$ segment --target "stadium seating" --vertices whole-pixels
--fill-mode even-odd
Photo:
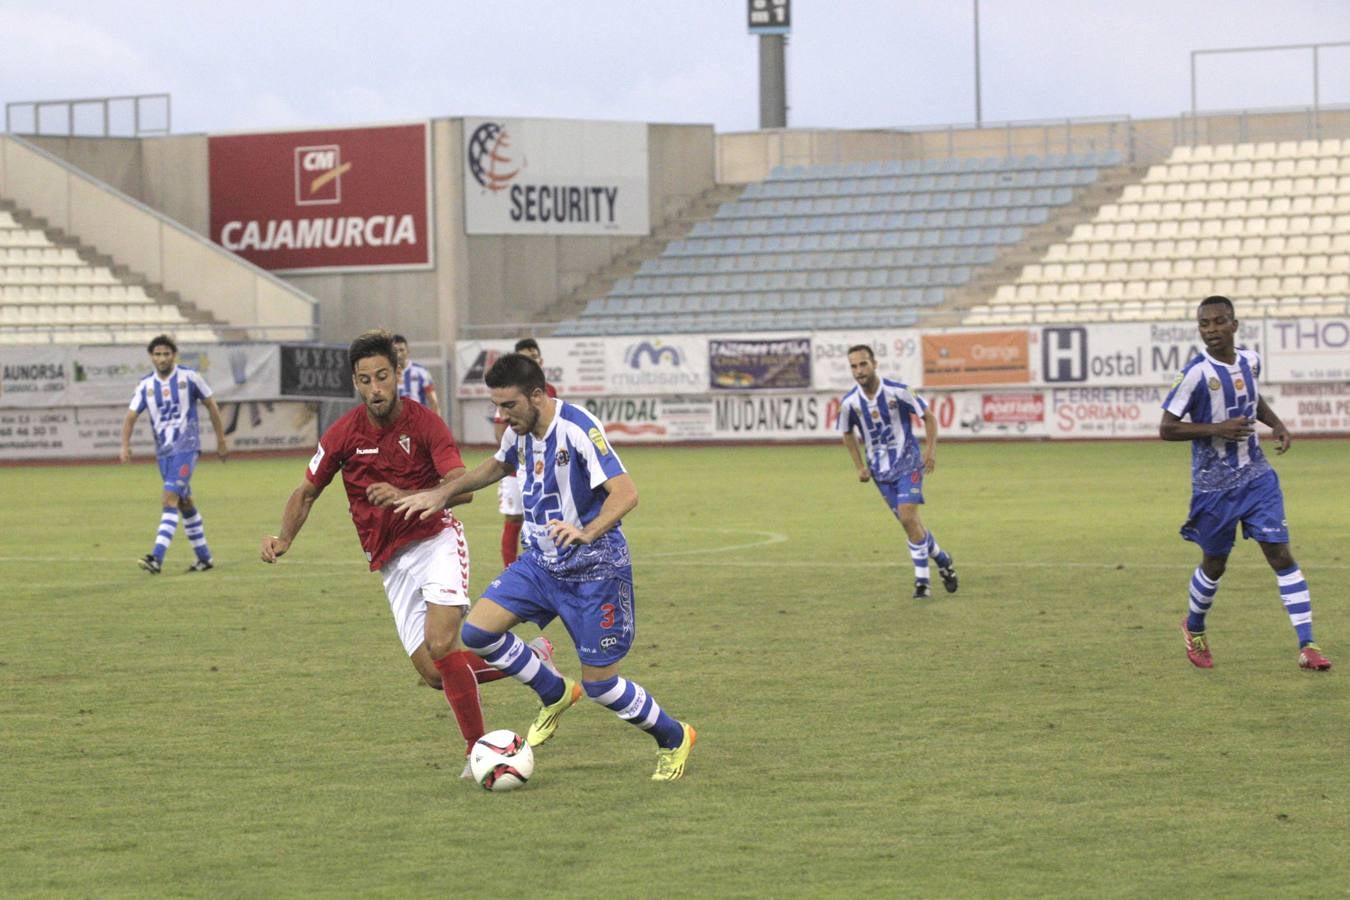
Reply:
[[[86,262],[73,247],[56,246],[42,230],[24,227],[10,212],[0,209],[0,344],[55,343],[140,343],[161,332],[170,331],[182,342],[214,342],[219,338],[211,328],[190,323],[176,305],[154,301],[141,285],[124,283],[109,268]]]
[[[736,201],[723,204],[710,219],[696,224],[685,239],[672,241],[658,258],[646,261],[633,277],[618,280],[607,296],[590,302],[577,319],[562,323],[557,334],[617,334],[651,330],[690,331],[913,325],[923,310],[941,306],[949,290],[968,284],[975,270],[994,262],[1001,251],[1020,242],[1027,230],[1046,223],[1052,211],[1073,201],[1076,189],[1096,182],[1100,168],[1121,162],[1117,153],[1060,156],[916,160],[776,169],[765,182],[749,185]]]
[[[1014,282],[1001,285],[989,302],[970,309],[966,324],[1013,324],[1026,322],[1117,321],[1190,318],[1198,300],[1213,293],[1227,294],[1240,303],[1244,316],[1350,315],[1350,141],[1334,140],[1176,147],[1166,160],[1151,167],[1142,181],[1126,186],[1117,201],[1101,206],[1093,220],[1077,226],[1065,241],[1052,244],[1041,260],[1024,267]]]

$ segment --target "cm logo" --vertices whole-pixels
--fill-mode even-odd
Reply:
[[[342,176],[352,169],[352,163],[341,162],[341,149],[338,144],[298,147],[294,148],[295,182],[295,201],[297,205],[319,205],[340,203],[342,198],[341,185]]]

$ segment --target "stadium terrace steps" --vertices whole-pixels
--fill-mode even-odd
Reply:
[[[588,302],[606,295],[620,278],[633,276],[648,261],[661,255],[671,243],[684,237],[699,222],[711,217],[722,205],[739,197],[745,185],[724,184],[714,186],[693,199],[664,223],[654,228],[651,235],[635,242],[616,255],[608,264],[590,275],[565,296],[540,313],[539,317],[546,321],[566,320],[579,314]]]
[[[1072,321],[1125,321],[1190,318],[1198,298],[1216,293],[1231,295],[1250,316],[1350,315],[1350,140],[1328,139],[1319,141],[1175,147],[1166,160],[1148,167],[1089,220],[1080,223],[1009,277],[989,296],[969,308],[966,324]]]
[[[221,325],[178,296],[114,261],[12,203],[0,197],[0,344],[47,343],[141,343],[166,330],[183,342],[203,343],[221,340]]]
[[[977,281],[982,296],[994,293],[988,271],[1035,259],[1054,239],[1068,233],[1062,216],[1121,164],[1119,153],[979,159],[910,160],[776,169],[764,182],[752,184],[632,271],[614,279],[604,295],[591,299],[574,319],[560,324],[558,334],[622,333],[652,330],[659,322],[670,331],[773,329],[787,327],[838,327],[856,318],[859,325],[895,325],[934,320],[932,311],[950,307],[952,297]],[[1093,212],[1125,184],[1117,179],[1091,206]],[[1016,249],[1036,235],[1038,252]],[[1075,223],[1091,216],[1079,211],[1070,220]]]

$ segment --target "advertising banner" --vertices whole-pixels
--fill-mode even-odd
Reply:
[[[275,271],[315,271],[426,268],[432,264],[430,226],[429,131],[425,122],[409,125],[214,136],[208,138],[211,239],[260,267]]]
[[[1295,439],[1307,434],[1350,434],[1350,380],[1333,383],[1294,383],[1275,386],[1261,385],[1261,394],[1268,404],[1285,424]],[[1262,425],[1259,430],[1263,437],[1267,431]]]
[[[50,345],[46,346],[7,348],[0,366],[0,408],[43,408],[129,403],[138,381],[154,369],[143,345],[105,346]],[[279,358],[277,346],[267,344],[217,344],[180,347],[179,364],[198,370],[211,386],[218,404],[233,400],[275,399],[277,395]]]
[[[111,406],[71,407],[37,410],[0,410],[0,462],[39,459],[104,459],[114,462],[119,456],[121,428],[126,412],[125,405]],[[312,403],[250,401],[221,404],[222,416],[232,451],[305,449],[313,446],[318,440],[317,415]],[[133,430],[131,444],[137,462],[151,462],[155,452],[153,437],[144,415]],[[203,456],[214,454],[216,441],[207,415],[199,416]]]
[[[923,374],[920,333],[917,329],[886,329],[873,331],[820,332],[812,336],[813,361],[812,380],[814,389],[837,391],[842,395],[856,384],[851,372],[848,360],[848,347],[866,344],[873,349],[878,375],[912,385],[920,385]]]
[[[709,386],[714,390],[798,390],[811,388],[812,364],[811,337],[793,337],[780,339],[710,339],[707,344]]]
[[[1168,390],[1165,385],[1153,387],[1091,387],[1057,388],[1049,390],[1049,432],[1052,437],[1089,438],[1157,437],[1162,412],[1161,406]]]
[[[567,339],[545,338],[538,340],[546,380],[565,398],[604,394],[608,388],[606,376],[606,338],[587,338]],[[510,340],[457,341],[454,360],[456,395],[463,399],[489,397],[490,391],[482,381],[485,374],[499,356],[512,352],[515,342]]]
[[[920,395],[927,403],[939,426],[940,440],[968,438],[1034,438],[1047,436],[1047,413],[1045,392],[1040,390],[945,390],[937,391],[919,390]]]
[[[1350,318],[1317,319],[1267,320],[1264,381],[1272,383],[1295,382],[1336,382],[1350,380]]]
[[[356,395],[348,360],[348,347],[338,345],[324,346],[306,345],[280,345],[280,394],[286,396],[343,399],[350,399]]]
[[[928,387],[1016,384],[1029,382],[1031,378],[1028,355],[1028,334],[1026,330],[929,333],[922,336],[923,371],[922,385]]]
[[[1167,322],[1163,323],[1108,323],[1079,326],[1044,326],[1029,329],[1032,363],[1035,369],[1034,381],[1050,385],[1146,385],[1169,384],[1191,358],[1204,350],[1194,322]],[[1239,322],[1237,343],[1262,352],[1265,329],[1263,320]]]
[[[529,235],[645,235],[649,233],[648,162],[647,125],[640,123],[504,118],[464,119],[465,225],[468,234]]]
[[[606,340],[605,361],[606,387],[608,392],[620,394],[685,394],[705,391],[708,384],[708,341],[701,337],[634,337]]]
[[[782,440],[839,439],[837,432],[839,398],[833,395],[804,392],[800,393],[719,395],[713,398],[713,438],[720,440]]]
[[[588,398],[580,403],[604,425],[606,432],[617,446],[634,443],[654,443],[710,440],[714,437],[712,425],[713,399],[706,397],[651,397],[621,397]]]
[[[72,375],[69,348],[59,345],[7,346],[0,360],[0,408],[31,408],[48,407],[66,402]],[[129,402],[131,386],[128,381],[125,393]]]

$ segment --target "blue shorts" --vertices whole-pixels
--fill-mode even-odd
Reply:
[[[1193,494],[1188,521],[1179,529],[1182,538],[1197,543],[1209,556],[1227,556],[1234,546],[1237,526],[1240,521],[1244,538],[1272,544],[1286,543],[1290,540],[1277,473],[1272,469],[1245,485],[1229,490]]]
[[[890,509],[895,510],[900,504],[924,504],[922,490],[924,473],[920,467],[904,473],[895,481],[882,481],[877,479],[874,472],[872,479]]]
[[[584,664],[599,667],[610,665],[622,659],[631,648],[635,632],[634,595],[631,565],[608,569],[607,576],[591,580],[565,580],[556,577],[535,562],[531,552],[521,556],[494,580],[482,594],[521,618],[544,628],[556,617],[560,619],[576,647],[579,659]]]
[[[158,462],[163,480],[163,490],[177,494],[181,498],[188,498],[191,494],[190,481],[199,457],[199,451],[159,457]]]

